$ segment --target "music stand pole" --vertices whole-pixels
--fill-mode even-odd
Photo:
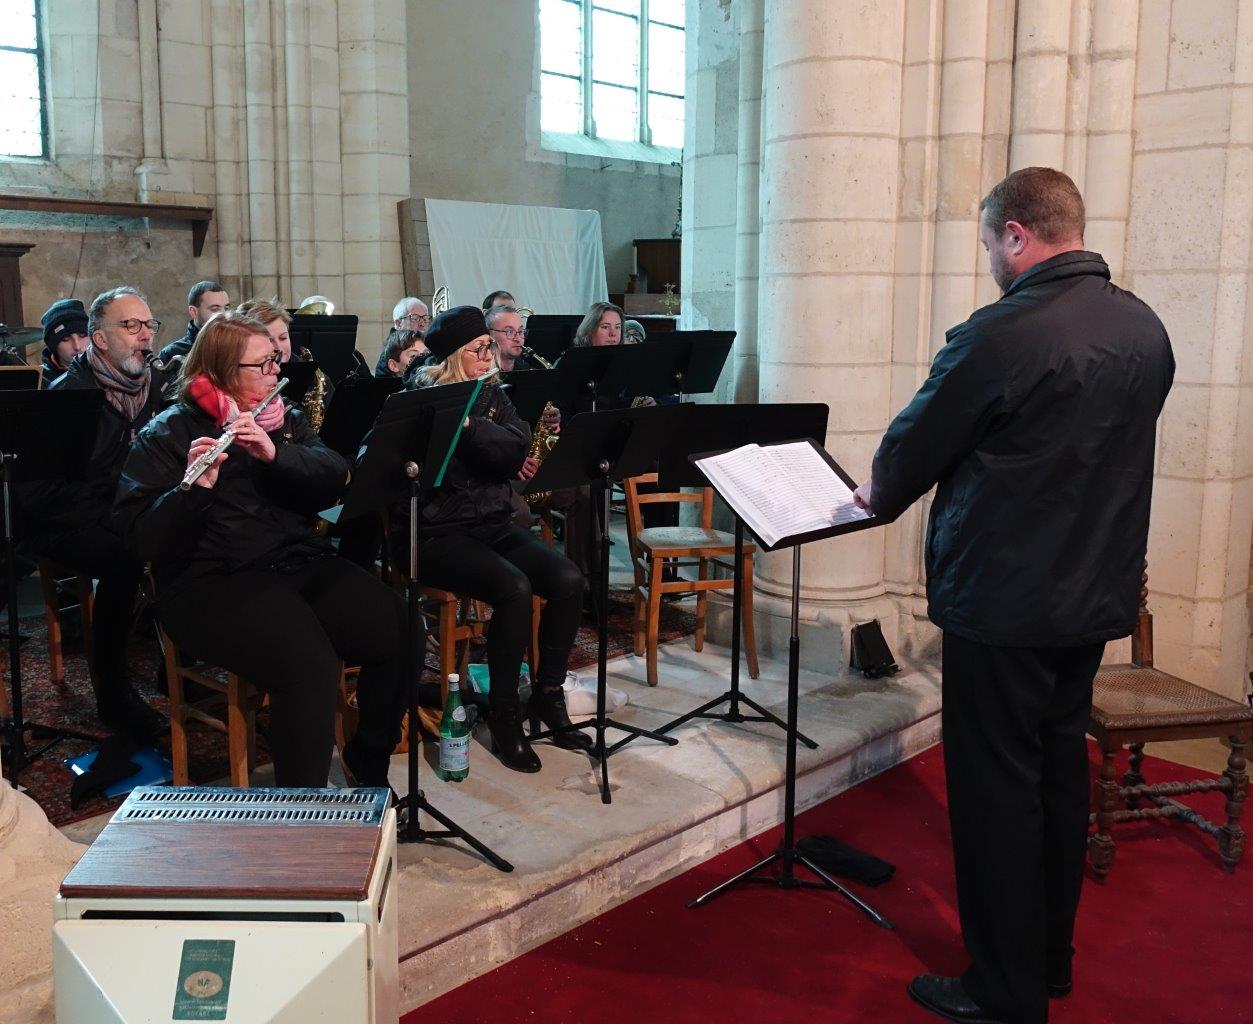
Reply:
[[[417,649],[419,605],[421,594],[418,576],[418,504],[420,467],[414,462],[405,463],[404,470],[410,481],[409,509],[410,513],[409,535],[410,549],[406,588],[408,619],[406,667],[410,690],[407,758],[408,792],[397,804],[398,817],[405,811],[398,830],[399,842],[422,842],[439,838],[459,838],[502,872],[512,872],[513,866],[432,805],[419,787],[420,736],[419,715],[419,682],[424,660],[423,653]],[[428,830],[419,826],[419,811],[424,812],[444,826],[444,830]]]
[[[742,882],[764,883],[784,889],[805,888],[823,889],[837,892],[863,911],[875,924],[892,931],[894,925],[855,894],[837,882],[795,847],[796,729],[799,699],[799,623],[801,544],[793,547],[793,567],[791,617],[791,632],[789,644],[787,734],[785,769],[783,834],[780,848],[762,860],[685,904],[690,908],[698,908]],[[794,868],[802,865],[819,878],[819,882],[797,878]],[[778,861],[779,870],[764,874],[759,873]]]
[[[733,618],[731,642],[731,658],[730,689],[718,697],[660,727],[656,732],[664,734],[697,718],[714,719],[730,723],[769,722],[788,732],[788,724],[757,702],[741,693],[739,688],[743,595],[744,528],[742,520],[735,516],[735,550],[733,572]],[[796,737],[810,749],[817,749],[818,743],[797,731]],[[758,713],[746,716],[739,709],[742,702]],[[724,713],[712,710],[728,703],[729,707]]]

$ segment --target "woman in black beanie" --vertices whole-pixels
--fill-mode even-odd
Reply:
[[[424,584],[481,599],[494,609],[486,642],[490,679],[490,728],[496,754],[509,769],[536,772],[542,767],[524,734],[517,690],[522,657],[530,634],[533,594],[546,599],[539,626],[539,665],[534,667],[532,709],[551,730],[569,726],[562,687],[581,612],[583,576],[575,564],[513,522],[512,486],[529,448],[530,431],[501,388],[488,387],[483,390],[466,423],[442,484],[421,494],[419,572]],[[424,338],[433,360],[415,371],[414,388],[477,379],[495,368],[495,357],[483,312],[476,307],[460,305],[434,318]],[[553,742],[569,749],[591,750],[591,738],[578,731],[557,731]]]

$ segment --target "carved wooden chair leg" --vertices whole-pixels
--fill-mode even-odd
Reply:
[[[1144,743],[1133,743],[1129,745],[1130,759],[1128,769],[1122,777],[1122,785],[1126,787],[1143,785],[1145,781],[1140,769],[1144,756]],[[1140,797],[1132,795],[1128,795],[1125,800],[1126,809],[1135,810],[1140,804]]]
[[[742,627],[750,678],[755,679],[759,678],[759,665],[756,640],[753,598],[754,591],[753,576],[753,558],[751,554],[746,554],[743,561],[742,580]]]
[[[1231,737],[1231,750],[1224,775],[1232,783],[1225,807],[1228,822],[1217,831],[1220,855],[1227,871],[1233,872],[1243,853],[1244,845],[1244,833],[1239,824],[1248,787],[1247,763],[1244,754],[1245,741],[1237,737]]]
[[[236,673],[228,673],[227,710],[228,753],[230,765],[230,776],[232,785],[241,788],[248,788],[249,784],[247,735],[248,729],[246,703],[247,699],[244,693],[244,685]]]
[[[1114,812],[1120,796],[1116,775],[1116,759],[1119,748],[1115,747],[1103,749],[1103,756],[1099,777],[1095,785],[1095,798],[1096,808],[1095,817],[1097,829],[1090,842],[1091,861],[1094,879],[1102,883],[1109,874],[1114,858],[1115,846],[1111,831]]]
[[[708,602],[708,591],[700,590],[697,597],[696,619],[693,645],[695,651],[699,652],[703,650]],[[699,559],[698,580],[703,581],[709,578],[709,563],[706,558]]]
[[[660,558],[652,558],[650,563],[648,604],[646,634],[646,664],[648,685],[654,687],[658,685],[658,658],[659,624],[661,601],[661,587],[664,569],[664,560]]]

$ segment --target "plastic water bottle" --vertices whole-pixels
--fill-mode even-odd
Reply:
[[[461,700],[459,674],[453,673],[448,676],[448,690],[440,726],[439,761],[440,777],[447,781],[458,782],[465,780],[469,773],[469,757],[470,729],[465,708]]]

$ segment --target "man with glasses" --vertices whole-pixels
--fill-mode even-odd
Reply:
[[[385,340],[374,370],[374,376],[378,378],[397,375],[387,365],[389,355],[389,346],[402,333],[416,333],[420,336],[424,335],[430,321],[429,309],[426,304],[416,297],[404,297],[397,302],[393,309],[393,329]]]
[[[127,675],[126,645],[134,620],[134,609],[144,567],[125,547],[110,523],[110,515],[122,468],[136,433],[169,403],[162,392],[175,371],[156,372],[147,364],[159,326],[142,294],[134,287],[122,286],[97,295],[88,312],[89,347],[72,360],[66,372],[51,385],[51,389],[100,389],[105,398],[86,479],[79,481],[51,481],[25,485],[20,494],[23,509],[32,523],[27,535],[30,551],[97,580],[93,615],[91,673],[100,721],[110,728],[144,742],[154,739],[163,720],[136,693]]]

